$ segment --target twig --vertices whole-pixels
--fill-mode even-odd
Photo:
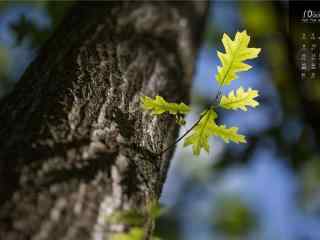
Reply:
[[[170,145],[159,153],[158,152],[158,156],[160,156],[167,151],[173,147],[177,144],[188,134],[196,127],[205,115],[210,109],[211,108],[218,107],[219,105],[219,98],[221,97],[222,93],[222,88],[227,76],[230,69],[230,66],[225,75],[222,82],[219,85],[218,91],[214,99],[213,103],[199,118],[189,129],[172,144]]]
[[[181,136],[172,144],[170,145],[159,153],[158,155],[161,155],[173,147],[178,143],[189,133],[196,127],[205,115],[209,110],[211,108],[208,108],[190,128]]]

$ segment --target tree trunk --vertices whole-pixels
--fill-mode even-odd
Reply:
[[[110,239],[113,233],[128,231],[128,225],[105,221],[115,212],[127,209],[144,209],[147,204],[154,199],[158,199],[165,179],[172,151],[158,157],[156,153],[175,140],[178,128],[173,118],[169,116],[154,117],[140,109],[140,96],[145,95],[151,96],[160,95],[170,101],[188,101],[189,89],[194,68],[195,56],[200,43],[207,10],[207,3],[195,1],[186,4],[170,2],[111,2],[95,4],[79,4],[73,7],[53,36],[45,45],[36,59],[27,70],[13,92],[0,102],[0,239]],[[152,222],[146,214],[144,227],[147,240],[152,230]]]

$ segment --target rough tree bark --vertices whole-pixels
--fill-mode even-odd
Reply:
[[[207,9],[207,3],[194,1],[186,4],[170,2],[135,2],[111,2],[95,4],[79,4],[73,7],[65,19],[52,37],[41,50],[39,55],[27,70],[13,92],[0,102],[0,239],[110,239],[111,233],[125,231],[128,226],[107,223],[106,219],[116,210],[136,208],[142,210],[151,199],[158,199],[167,171],[172,150],[160,158],[154,154],[175,140],[178,127],[170,116],[153,117],[141,111],[139,101],[141,95],[154,96],[158,94],[171,101],[188,101],[188,94],[194,67],[196,53],[199,46]],[[151,232],[153,224],[146,214],[145,227],[146,233]]]

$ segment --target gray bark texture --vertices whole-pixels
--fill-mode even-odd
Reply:
[[[206,2],[195,1],[187,2],[121,2],[82,3],[74,6],[52,36],[40,51],[38,56],[28,68],[12,93],[0,102],[0,240],[49,239],[111,239],[112,234],[127,231],[130,226],[117,223],[111,223],[106,220],[116,211],[131,209],[144,209],[148,203],[154,199],[158,199],[166,176],[172,151],[168,152],[159,158],[156,153],[176,140],[178,127],[173,118],[168,115],[155,117],[141,110],[139,96],[146,95],[152,97],[159,94],[169,101],[181,101],[188,102],[189,90],[194,69],[195,58],[203,30],[208,6]],[[146,214],[144,228],[148,240],[153,224]]]

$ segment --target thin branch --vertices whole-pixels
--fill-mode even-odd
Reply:
[[[158,154],[159,155],[161,155],[173,147],[178,143],[188,134],[196,127],[205,115],[209,110],[211,108],[208,108],[199,118],[184,134],[177,139],[174,143],[170,145]]]
[[[222,88],[227,76],[230,69],[230,66],[229,68],[223,79],[223,80],[219,85],[218,91],[214,99],[213,103],[199,118],[189,129],[172,144],[170,145],[159,153],[157,154],[160,156],[164,153],[166,152],[177,144],[187,135],[197,126],[204,116],[209,110],[212,106],[213,108],[221,106],[220,105],[219,102],[220,102],[219,100],[222,94]],[[231,64],[232,66],[232,63]]]

